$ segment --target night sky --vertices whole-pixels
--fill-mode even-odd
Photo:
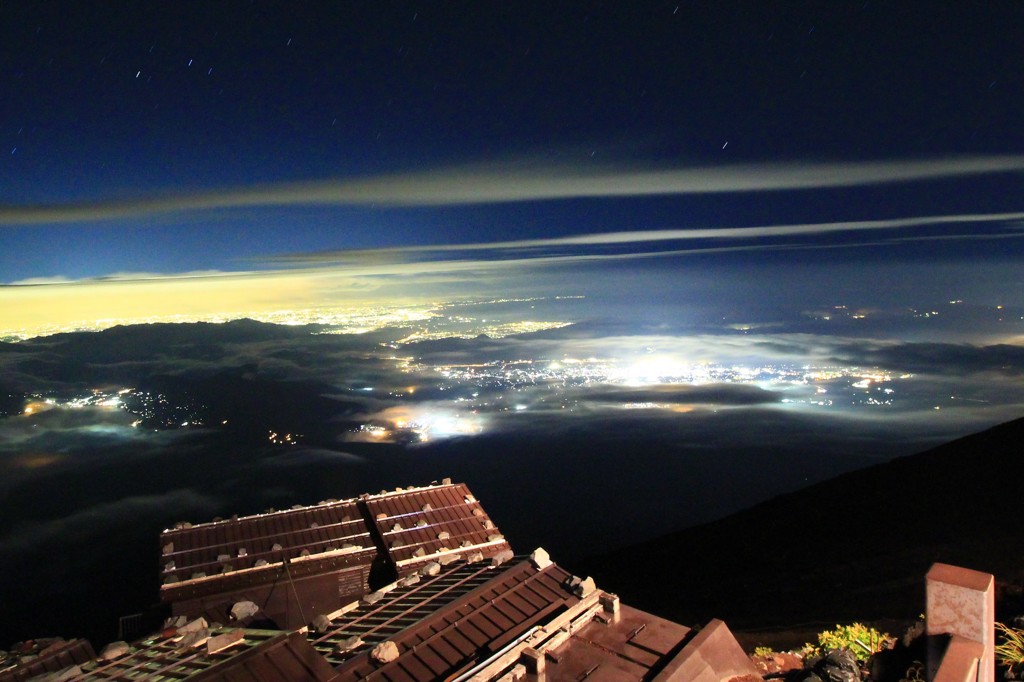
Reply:
[[[336,3],[295,9],[290,3],[85,3],[9,2],[1,7],[3,56],[0,75],[2,279],[7,284],[39,279],[264,269],[275,256],[322,251],[542,238],[620,231],[763,226],[1016,212],[1024,139],[1020,124],[1023,58],[1015,43],[1024,15],[1018,3],[986,3],[984,7],[864,2],[845,3],[653,2],[628,3]],[[959,240],[918,243],[894,256],[911,260],[1018,253],[1016,238],[980,245]],[[885,231],[885,239],[1016,234],[1019,217]],[[819,245],[876,243],[878,235],[843,232],[800,240]],[[313,191],[309,185],[339,185],[367,181],[376,191]],[[868,248],[822,256],[839,260],[890,258]],[[630,183],[629,175],[684,173],[657,190],[648,175]],[[502,186],[507,198],[495,201],[474,179]],[[551,198],[538,198],[554,177],[566,185]],[[427,191],[403,195],[400,185],[407,177]],[[596,176],[585,192],[571,178]],[[791,182],[794,166],[805,170],[798,183]]]
[[[179,516],[194,520],[453,476],[469,483],[513,541],[544,542],[555,557],[583,555],[713,518],[837,473],[918,450],[1024,414],[1024,18],[1021,2],[622,2],[25,2],[0,2],[0,428],[1,573],[34,576],[67,540],[140,543],[125,574],[151,576],[149,535]],[[567,510],[611,504],[628,511],[580,530]]]

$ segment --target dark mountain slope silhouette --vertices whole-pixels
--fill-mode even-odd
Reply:
[[[934,561],[958,564],[995,574],[1000,584],[1019,583],[1024,575],[1024,528],[1021,499],[1024,464],[1024,419],[1018,419],[924,452],[849,473],[766,502],[723,519],[580,562],[577,571],[592,574],[603,588],[618,592],[629,603],[681,622],[697,622],[720,616],[736,628],[758,628],[807,622],[916,616],[923,609],[924,575]],[[687,496],[685,482],[680,482],[679,497]]]

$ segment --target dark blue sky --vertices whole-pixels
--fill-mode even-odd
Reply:
[[[954,171],[942,180],[858,184],[853,188],[678,193],[657,197],[573,197],[430,206],[340,205],[313,200],[273,206],[145,211],[118,218],[22,220],[25,209],[216,192],[285,182],[330,181],[404,173],[426,174],[472,165],[495,171],[590,173],[761,165],[770,176],[775,164],[893,162],[1023,154],[1024,57],[1015,42],[1024,27],[1024,8],[1014,2],[967,5],[890,2],[672,2],[619,3],[275,3],[23,2],[0,5],[0,205],[4,206],[0,280],[97,277],[114,273],[245,269],[236,259],[338,249],[537,238],[613,231],[777,225],[1018,211],[1019,170],[963,178]],[[933,239],[918,254],[959,256],[961,249]],[[1004,230],[1005,224],[956,227],[957,234]],[[1016,249],[1017,240],[1005,240],[989,253]],[[842,243],[862,240],[843,233],[823,238]]]

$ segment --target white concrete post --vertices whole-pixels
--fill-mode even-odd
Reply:
[[[926,576],[926,626],[928,635],[941,634],[955,635],[982,645],[983,653],[978,664],[977,678],[979,682],[995,682],[994,648],[995,644],[994,577],[990,574],[936,562]]]

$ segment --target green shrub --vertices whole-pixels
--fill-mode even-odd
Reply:
[[[833,649],[849,649],[858,660],[864,661],[872,654],[881,649],[883,644],[892,637],[888,634],[880,632],[874,628],[868,627],[860,623],[854,623],[847,625],[836,625],[835,629],[818,633],[818,644],[806,643],[803,650],[805,658],[812,656],[822,655]]]
[[[1016,677],[1020,667],[1024,664],[1024,631],[1013,628],[996,621],[995,626],[999,632],[1001,641],[995,648],[996,660],[1002,665],[1006,666],[1010,677]]]

